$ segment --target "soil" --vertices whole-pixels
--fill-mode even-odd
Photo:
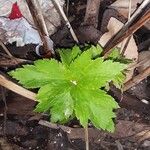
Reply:
[[[0,87],[0,150],[85,150],[85,146],[84,131],[79,124],[77,120],[73,120],[67,124],[61,126],[59,125],[49,123],[49,116],[46,114],[38,114],[33,111],[37,103],[12,92]],[[148,78],[143,81],[128,91],[123,95],[130,105],[130,107],[128,107],[123,103],[119,100],[118,102],[122,103],[122,108],[117,110],[117,117],[115,121],[116,125],[116,130],[114,133],[110,133],[95,129],[90,123],[89,126],[89,134],[90,150],[149,150],[150,148],[150,103],[144,104],[141,108],[141,100],[144,99],[150,102],[150,78]],[[68,16],[71,23],[77,34],[81,33],[80,34],[81,43],[88,41],[91,43],[96,43],[97,39],[101,36],[102,32],[105,32],[104,26],[105,22],[101,21],[103,20],[102,15],[107,6],[111,4],[115,0],[109,1],[102,1],[101,11],[99,18],[101,22],[97,30],[93,27],[83,27],[82,22],[84,21],[84,17],[86,5],[86,0],[73,0],[70,2]],[[15,43],[7,46],[14,56],[25,59],[33,61],[39,58],[34,51],[36,45],[27,45],[23,47],[16,48]],[[55,33],[52,37],[56,47],[71,47],[74,43],[66,27],[60,27],[57,33]],[[0,47],[0,72],[4,73],[21,65],[22,64],[16,65],[14,61],[9,58],[3,56],[4,51]],[[143,28],[136,32],[137,42],[139,44],[148,39],[147,30]],[[120,20],[126,21],[120,16],[119,17]],[[145,47],[139,51],[147,49],[147,47]],[[84,37],[91,37],[85,40]],[[130,104],[129,100],[133,100]],[[131,97],[127,95],[132,95],[132,99]],[[143,41],[143,35],[145,39]],[[113,15],[117,14],[115,12]],[[109,18],[109,14],[107,17]]]
[[[16,94],[9,92],[7,98],[7,109],[4,104],[5,103],[1,103],[0,110],[0,145],[2,150],[6,150],[6,147],[11,147],[7,149],[20,150],[18,149],[25,150],[31,149],[33,150],[37,149],[42,150],[85,150],[84,131],[80,126],[76,120],[71,122],[65,126],[59,126],[53,127],[50,123],[49,127],[45,126],[46,125],[41,125],[40,121],[49,121],[48,115],[44,114],[38,114],[33,112],[34,106],[35,108],[36,103],[30,100]],[[117,111],[116,127],[116,131],[112,134],[102,131],[95,129],[89,124],[89,130],[90,150],[118,150],[120,146],[122,149],[131,150],[136,150],[134,149],[143,150],[148,150],[150,145],[149,144],[148,134],[150,129],[149,123],[150,119],[149,116],[145,116],[144,114],[140,114],[136,113],[132,110],[130,111],[124,108],[122,108]],[[67,130],[72,130],[68,133]],[[6,116],[7,113],[7,118],[5,118]]]

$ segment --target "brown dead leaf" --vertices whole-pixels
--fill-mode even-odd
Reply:
[[[139,53],[139,57],[138,62],[143,62],[145,63],[141,63],[141,65],[137,67],[138,72],[140,73],[148,67],[150,66],[150,51],[143,51]]]
[[[119,13],[120,14],[126,18],[128,18],[129,8],[129,3],[130,1],[128,0],[127,1],[123,0],[117,0],[117,1],[113,3],[113,4],[108,7],[111,8],[112,8],[118,11]],[[143,1],[144,0],[131,0],[131,13],[132,14]],[[150,30],[150,21],[144,25],[146,28]]]

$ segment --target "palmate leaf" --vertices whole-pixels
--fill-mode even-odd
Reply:
[[[74,100],[74,104],[75,114],[78,119],[79,119],[81,124],[85,127],[87,126],[88,122],[88,120],[92,120],[90,121],[96,126],[94,127],[110,130],[108,131],[112,131],[114,130],[114,126],[109,126],[109,124],[115,116],[113,109],[119,108],[118,104],[116,103],[112,97],[106,94],[107,93],[99,89],[97,90],[85,89],[81,87],[78,86],[74,89],[72,89],[71,94]]]
[[[103,90],[99,89],[106,86],[109,82],[113,81],[117,86],[121,84],[123,80],[124,76],[122,72],[126,67],[126,65],[112,60],[106,60],[102,57],[96,58],[101,52],[101,48],[97,46],[96,47],[92,46],[82,53],[80,49],[76,46],[70,49],[60,51],[61,63],[53,59],[49,60],[48,59],[40,60],[35,61],[33,65],[26,65],[9,73],[12,77],[18,80],[24,87],[29,88],[39,88],[37,96],[38,104],[36,107],[35,111],[40,112],[49,112],[51,117],[51,122],[57,122],[64,123],[75,115],[80,122],[83,127],[87,127],[89,121],[91,121],[95,127],[100,128],[104,130],[110,131],[114,131],[114,124],[112,119],[115,118],[115,114],[113,110],[119,107],[115,100]]]
[[[35,111],[40,112],[48,111],[50,108],[51,120],[53,122],[62,122],[66,120],[72,115],[73,111],[73,100],[70,94],[70,82],[64,81],[61,82],[56,84],[48,84],[40,88],[40,89],[37,95],[37,99],[38,99],[40,103],[37,106],[35,110]]]
[[[90,59],[92,58],[92,52],[88,50],[84,52],[70,65],[70,69],[72,73],[76,78],[76,79],[78,82],[86,87],[97,88],[103,87],[109,82],[113,80],[114,80],[116,81],[117,84],[117,80],[115,80],[117,78],[118,74],[122,74],[122,72],[120,72],[126,68],[126,65],[118,62],[114,62],[113,60],[109,60],[103,61],[105,60],[101,57],[94,60]]]
[[[23,65],[23,68],[15,69],[17,70],[9,72],[9,75],[13,76],[13,78],[17,79],[24,87],[29,88],[38,88],[52,82],[56,82],[58,80],[64,80],[65,77],[64,76],[65,69],[63,65],[57,61],[53,59],[49,60],[48,59],[44,59],[42,60],[38,60],[34,62],[34,65]]]

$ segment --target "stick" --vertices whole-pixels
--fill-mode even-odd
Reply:
[[[132,35],[130,35],[125,41],[125,43],[121,51],[121,54],[123,57],[126,51],[126,49],[132,37]]]
[[[0,67],[6,66],[7,67],[11,67],[12,66],[21,64],[26,63],[33,63],[33,61],[29,60],[22,59],[8,56],[9,55],[0,52],[0,56],[3,58],[0,60]]]
[[[24,62],[28,62],[26,61],[30,62],[31,62],[31,61],[18,58],[14,57],[9,51],[3,42],[0,40],[0,46],[2,46],[2,47],[6,53],[6,54],[0,52],[0,55],[2,55],[7,58],[8,58],[13,61],[12,65],[17,64]],[[5,64],[9,63],[10,62],[6,61]],[[0,66],[2,65],[1,63]],[[1,62],[1,61],[0,60],[0,62]]]
[[[69,12],[69,10],[70,0],[67,0],[66,5],[66,15],[68,18]]]
[[[150,0],[144,0],[142,3],[134,13],[130,18],[126,24],[126,28],[128,28],[135,20],[142,12],[149,4],[150,2]]]
[[[49,37],[48,31],[43,17],[41,8],[38,0],[26,0],[28,6],[34,21],[35,25],[36,26],[40,36],[43,43],[44,50],[43,51],[44,54],[43,55],[47,56],[45,57],[50,57],[54,54],[53,50],[49,48],[49,46],[48,41],[46,37]]]
[[[123,91],[126,91],[130,88],[134,86],[150,75],[150,67],[146,68],[143,72],[136,76],[131,79],[124,84]]]
[[[39,124],[43,126],[45,126],[52,129],[57,129],[57,130],[61,129],[63,131],[67,133],[68,139],[74,139],[72,140],[77,139],[82,139],[84,142],[85,138],[85,136],[84,132],[85,134],[85,129],[80,127],[79,128],[75,128],[67,126],[61,125],[54,123],[49,122],[44,120],[40,120],[38,124]],[[102,136],[103,132],[102,134],[101,131],[97,129],[91,128],[88,129],[90,136],[90,140],[94,138],[96,138],[100,136]]]
[[[60,129],[60,128],[65,132],[69,134],[70,134],[73,129],[69,127],[61,125],[58,125],[54,123],[49,122],[44,120],[40,120],[38,124],[48,127],[54,129]]]
[[[127,69],[131,70],[132,69],[142,66],[146,63],[147,64],[150,60],[150,58],[146,58],[144,59],[139,62],[128,67]]]
[[[121,53],[123,56],[129,43],[132,36],[130,36],[122,42],[123,44],[120,51],[121,51]],[[131,9],[132,5],[132,1],[130,0],[129,0],[129,4],[128,13],[128,22],[130,20],[131,16],[131,11],[132,7]]]
[[[150,106],[146,104],[141,101],[136,97],[132,95],[127,92],[123,92],[122,94],[122,91],[118,89],[114,86],[111,86],[110,90],[110,94],[119,102],[120,107],[135,111],[136,112],[139,114],[145,114],[150,115],[149,107]]]
[[[86,146],[86,150],[89,150],[89,140],[88,131],[88,127],[86,127],[85,130],[85,140]]]
[[[118,32],[119,33],[117,33],[107,42],[105,46],[106,48],[106,45],[110,45],[114,43],[114,41],[115,41],[121,37],[121,36],[129,27],[135,20],[144,9],[148,4],[149,4],[150,0],[144,0],[142,4],[140,6],[131,17],[127,22]]]
[[[123,138],[128,138],[132,136],[133,136],[133,139],[135,139],[134,137],[135,133],[138,133],[144,129],[147,130],[149,130],[150,129],[149,125],[148,127],[143,123],[138,123],[130,121],[117,120],[116,129],[114,134],[112,134],[108,132],[104,132],[100,130],[93,128],[88,128],[90,136],[89,139],[92,143],[93,139],[101,139],[102,137],[106,137],[107,135],[116,139]],[[84,140],[85,139],[84,134],[84,129],[82,128],[72,128],[67,126],[59,125],[44,120],[40,120],[39,123],[41,125],[54,129],[60,129],[62,126],[72,131],[69,133],[67,133],[68,139],[74,140],[76,139],[80,139]],[[126,135],[126,132],[120,132],[120,129],[124,129],[124,127],[127,131],[130,127],[131,128],[133,132],[128,132]]]
[[[130,20],[131,16],[132,4],[132,0],[129,0],[129,4],[128,15],[128,20]]]
[[[0,85],[16,93],[25,97],[34,101],[36,101],[36,94],[18,85],[9,80],[1,74],[0,75]]]
[[[54,5],[62,17],[65,23],[69,29],[72,36],[75,42],[76,41],[78,44],[79,42],[75,33],[73,30],[73,29],[70,23],[63,10],[61,6],[60,5],[58,0],[52,0],[54,4]]]
[[[4,44],[0,39],[0,46],[2,46],[2,47],[5,51],[8,56],[13,57],[12,55]]]
[[[145,15],[141,17],[141,19],[136,22],[133,26],[129,27],[129,29],[124,32],[121,36],[114,41],[113,42],[111,45],[108,41],[108,44],[107,42],[104,48],[103,54],[106,59],[111,52],[113,47],[114,47],[124,40],[126,38],[134,33],[147,22],[150,20],[150,10],[148,10],[145,14]],[[109,41],[111,41],[110,39]]]

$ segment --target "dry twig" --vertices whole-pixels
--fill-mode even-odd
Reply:
[[[43,17],[41,8],[38,0],[26,0],[28,6],[34,21],[35,25],[36,26],[40,36],[43,43],[43,48],[44,46],[43,54],[44,52],[43,56],[48,57],[52,57],[50,56],[54,55],[54,53],[52,49],[50,49],[48,42],[47,37],[49,37],[48,31]]]
[[[143,72],[136,76],[131,79],[124,84],[123,92],[124,91],[126,91],[130,88],[134,86],[150,75],[150,67],[149,67],[147,68],[143,71]]]
[[[121,43],[123,43],[121,49],[121,54],[124,55],[127,47],[129,43],[132,36],[130,36]],[[129,4],[128,15],[128,22],[130,20],[131,16],[132,2],[133,1],[129,0]]]
[[[54,5],[58,11],[59,13],[62,17],[65,23],[69,29],[72,36],[75,42],[76,41],[78,44],[79,42],[75,33],[70,23],[63,10],[61,6],[60,5],[58,0],[52,0],[54,4]]]
[[[139,131],[145,130],[149,130],[150,128],[150,127],[145,125],[146,124],[137,123],[130,121],[117,120],[117,122],[116,129],[114,134],[110,133],[107,133],[97,129],[91,128],[87,129],[89,130],[90,137],[89,138],[90,141],[96,138],[97,139],[108,136],[110,136],[117,139],[118,138],[128,138],[130,137],[131,139],[134,138],[135,133],[139,133]],[[52,129],[61,129],[65,132],[67,133],[69,139],[79,139],[85,140],[84,135],[84,129],[82,128],[74,128],[62,125],[58,125],[54,123],[49,122],[44,120],[40,120],[39,123],[40,125],[48,127]],[[125,132],[122,131],[123,127],[125,130]],[[132,131],[128,132],[126,132],[130,129]]]
[[[69,134],[69,133],[74,129],[63,125],[58,125],[54,123],[49,122],[44,120],[40,120],[39,123],[41,125],[54,129],[61,129],[65,132]]]
[[[136,68],[137,68],[144,65],[145,64],[147,64],[150,60],[149,56],[148,58],[146,58],[135,64],[129,66],[128,69],[130,70]]]
[[[150,20],[150,10],[148,10],[134,25],[130,27],[123,33],[122,34],[122,35],[117,38],[118,39],[113,40],[114,37],[111,38],[108,43],[107,42],[104,48],[103,54],[105,58],[111,53],[113,47],[114,47],[124,40],[126,38],[134,33],[147,22]]]
[[[0,60],[0,66],[4,66],[3,65],[7,66],[8,64],[8,66],[11,65],[15,65],[26,62],[31,62],[33,61],[18,58],[14,57],[9,51],[3,42],[0,40],[0,46],[2,46],[2,47],[6,53],[7,54],[3,53],[0,52],[0,55],[5,57],[5,59],[6,57],[8,61],[9,58],[9,62],[7,61],[6,61]]]
[[[84,130],[85,134],[85,140],[86,146],[86,150],[89,150],[89,137],[88,130],[88,126],[84,129],[85,131]]]
[[[113,37],[106,43],[105,48],[110,45],[112,44],[124,34],[127,29],[128,31],[128,29],[130,26],[135,20],[144,9],[149,4],[150,0],[144,0],[142,4],[140,6],[134,13],[126,23]]]
[[[0,85],[14,92],[27,98],[32,100],[36,101],[36,94],[22,87],[7,79],[4,75],[0,74]]]
[[[8,56],[13,57],[12,55],[4,44],[0,39],[0,46],[2,46],[2,47],[5,51]]]

